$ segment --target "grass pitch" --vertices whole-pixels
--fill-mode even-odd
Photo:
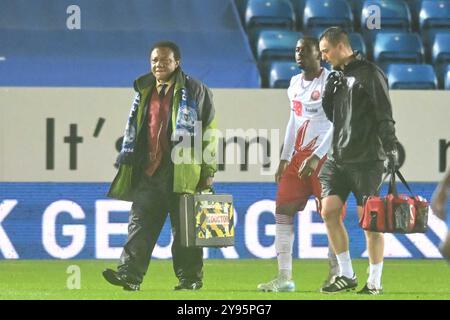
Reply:
[[[0,264],[0,299],[125,299],[194,300],[208,299],[213,300],[275,300],[279,299],[286,300],[354,300],[367,299],[384,300],[423,299],[450,300],[450,266],[443,260],[385,260],[384,267],[383,283],[385,294],[378,296],[363,296],[352,293],[344,293],[333,295],[323,295],[318,290],[327,273],[328,264],[326,260],[295,260],[293,273],[297,288],[295,293],[263,293],[255,291],[257,284],[271,280],[276,273],[276,260],[205,260],[204,273],[204,287],[199,291],[189,291],[175,292],[172,287],[178,282],[173,273],[171,260],[155,260],[151,262],[150,267],[139,292],[125,292],[121,288],[110,285],[102,278],[101,271],[106,267],[115,268],[117,261],[91,260],[2,260]],[[67,284],[70,275],[67,270],[71,265],[79,266],[81,289],[68,289]],[[359,280],[358,290],[363,286],[367,278],[367,260],[354,260],[354,268]]]

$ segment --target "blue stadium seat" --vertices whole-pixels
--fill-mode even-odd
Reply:
[[[423,0],[421,8],[419,17],[420,27],[422,30],[427,29],[445,28],[446,29],[450,28],[450,0]]]
[[[295,57],[295,47],[298,40],[302,35],[302,33],[293,31],[285,30],[264,30],[260,33],[257,45],[257,59],[261,61],[285,59],[286,60],[293,61]]]
[[[256,49],[258,40],[261,32],[267,30],[281,30],[278,28],[267,28],[261,27],[263,28],[254,28],[247,31],[247,37],[250,44],[250,46],[254,55],[255,57],[256,55]]]
[[[365,38],[367,43],[373,42],[377,33],[381,30],[384,31],[402,31],[409,32],[411,23],[411,14],[407,5],[403,0],[366,0],[364,3],[361,18],[361,30]],[[373,5],[380,9],[380,13],[381,29],[368,29],[367,25],[367,21],[371,22],[375,19],[371,18],[376,11],[370,10]]]
[[[259,28],[263,27],[267,28],[271,28],[275,27],[289,29],[294,29],[296,20],[294,11],[291,2],[288,0],[248,0],[245,16],[245,25],[247,30],[254,28]]]
[[[448,33],[437,33],[434,39],[434,41],[432,49],[432,60],[433,64],[450,62],[450,32]]]
[[[353,16],[349,4],[344,0],[307,0],[304,11],[303,22],[303,27],[304,29],[320,27],[340,26],[349,31],[353,31]]]
[[[437,89],[438,85],[436,75],[432,66],[427,64],[398,64],[394,63],[389,65],[387,69],[387,74],[389,82],[389,87],[392,89]]]
[[[431,54],[432,62],[435,66],[436,73],[438,78],[439,86],[441,89],[444,85],[445,78],[447,71],[447,67],[450,63],[450,32],[445,33],[443,32],[441,33],[437,33],[435,37],[434,36],[434,41]]]
[[[450,0],[423,0],[419,16],[419,23],[421,32],[424,40],[424,44],[430,48],[433,44],[435,35],[440,32],[444,32],[450,30]]]
[[[447,70],[445,78],[445,84],[444,88],[447,90],[450,90],[450,63],[447,67]]]
[[[290,79],[295,75],[300,73],[301,71],[298,66],[295,62],[283,61],[275,61],[270,64],[269,83],[269,88],[288,88],[290,83]]]
[[[398,62],[409,63],[422,63],[424,60],[424,49],[421,38],[415,33],[403,33],[379,32],[376,36],[374,47],[374,54],[373,52],[374,61],[378,63]]]
[[[353,50],[356,50],[363,54],[365,56],[367,56],[367,52],[366,45],[363,38],[360,33],[359,33],[354,32],[349,34],[349,39]]]

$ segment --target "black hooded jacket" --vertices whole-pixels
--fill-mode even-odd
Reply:
[[[363,58],[359,53],[355,52],[354,59],[342,69],[345,80],[343,86],[339,87],[335,93],[325,92],[323,99],[323,107],[328,118],[334,124],[333,142],[327,157],[339,163],[357,163],[373,161],[381,161],[386,159],[385,153],[396,149],[397,138],[396,138],[391,104],[389,96],[387,78],[381,69],[373,63]]]

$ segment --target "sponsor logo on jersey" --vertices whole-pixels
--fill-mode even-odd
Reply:
[[[316,108],[307,108],[306,106],[305,110],[306,112],[311,113],[317,113],[318,111],[318,109]]]
[[[302,109],[303,107],[301,102],[297,100],[293,100],[293,110],[297,116],[302,116]]]

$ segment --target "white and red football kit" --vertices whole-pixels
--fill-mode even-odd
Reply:
[[[286,160],[291,161],[281,177],[276,198],[277,206],[287,204],[296,206],[299,210],[303,210],[311,194],[320,199],[321,187],[318,178],[318,173],[326,157],[325,157],[331,145],[332,135],[333,130],[332,123],[328,120],[322,107],[322,96],[329,71],[323,68],[320,75],[311,81],[305,81],[303,73],[292,77],[287,93],[290,101],[291,112],[289,121],[287,125],[281,160]],[[307,178],[301,179],[298,176],[298,170],[303,161],[314,152],[320,159],[319,165],[315,172]]]

